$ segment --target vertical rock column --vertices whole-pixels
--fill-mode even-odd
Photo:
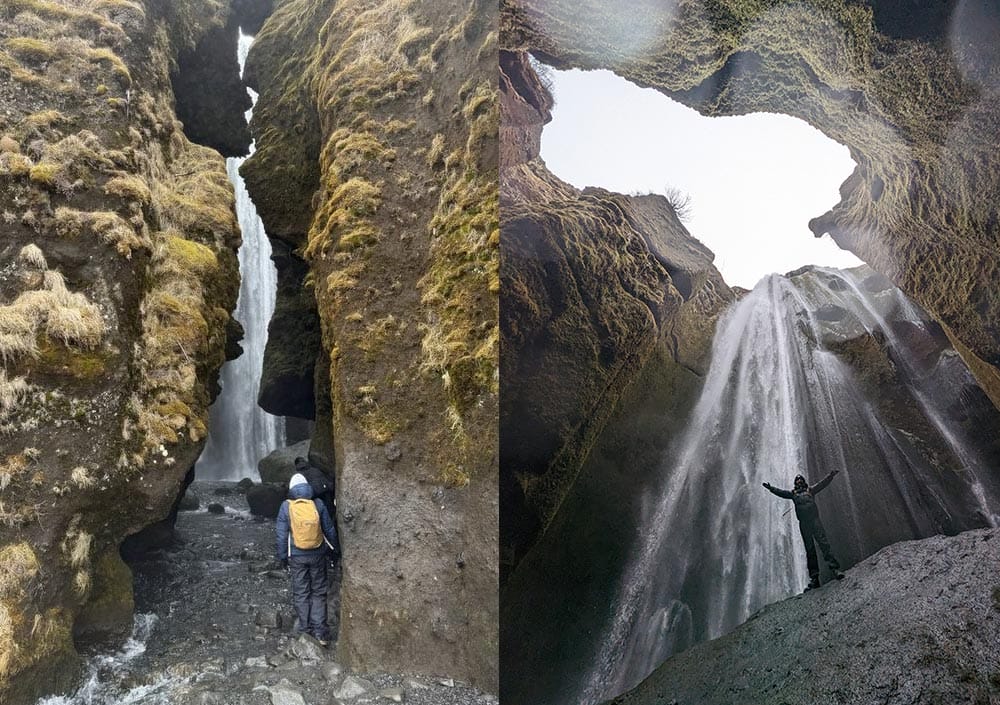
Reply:
[[[315,297],[321,325],[323,354],[329,356],[328,374],[344,572],[338,656],[358,669],[387,669],[451,675],[489,690],[497,689],[497,333],[498,255],[496,29],[496,3],[379,2],[292,0],[283,4],[263,27],[250,54],[246,74],[260,97],[251,126],[259,149],[242,170],[269,234],[294,246],[311,268],[305,282]]]

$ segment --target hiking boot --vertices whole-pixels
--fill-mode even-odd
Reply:
[[[834,572],[833,570],[833,577],[838,580],[841,580],[845,578],[845,577],[844,573],[840,572],[839,570],[835,570]]]
[[[321,647],[325,648],[329,646],[330,642],[329,640],[323,639],[318,639],[318,642]]]

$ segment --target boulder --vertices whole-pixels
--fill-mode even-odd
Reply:
[[[369,693],[374,690],[374,685],[369,681],[354,675],[349,675],[335,692],[335,697],[342,700],[353,700]]]
[[[200,505],[200,500],[197,494],[189,489],[182,497],[178,507],[179,511],[194,511],[199,509]]]
[[[306,440],[293,445],[277,449],[273,451],[258,462],[258,470],[262,483],[274,483],[286,486],[294,472],[294,461],[296,457],[308,458],[310,442]]]
[[[277,685],[273,686],[260,685],[255,688],[255,690],[261,689],[269,692],[272,705],[306,705],[301,690],[297,689],[286,679],[282,679]]]
[[[286,485],[263,483],[250,488],[247,493],[247,500],[251,514],[258,516],[272,519],[276,518],[283,502],[287,496]]]
[[[325,660],[328,654],[325,648],[313,637],[307,634],[303,634],[293,641],[289,648],[289,652],[291,656],[302,661],[321,661]]]

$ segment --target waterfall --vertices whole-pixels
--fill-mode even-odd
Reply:
[[[795,474],[803,474],[813,484],[835,469],[839,474],[817,501],[836,556],[850,566],[892,542],[996,524],[1000,499],[995,470],[984,460],[969,429],[959,422],[975,381],[928,316],[888,282],[864,267],[853,270],[814,268],[795,276],[770,275],[727,311],[717,325],[709,371],[687,426],[661,464],[658,485],[644,496],[640,527],[629,552],[604,632],[595,647],[591,670],[565,701],[590,705],[632,689],[674,652],[732,630],[765,605],[801,591],[809,578],[792,504],[765,491],[763,481],[790,490]],[[881,362],[876,374],[891,375],[905,402],[873,398],[871,380],[860,379],[865,364],[850,364],[851,349]]]
[[[196,473],[199,480],[237,480],[243,477],[258,479],[257,462],[284,442],[284,419],[267,413],[257,405],[268,324],[274,310],[278,274],[271,258],[271,246],[239,170],[245,158],[227,158],[227,172],[235,190],[237,214],[242,234],[242,244],[238,253],[241,282],[235,317],[244,328],[243,355],[223,365],[220,377],[222,391],[210,409],[209,434],[205,448],[196,465]],[[238,54],[241,76],[253,38],[240,32]],[[258,95],[248,88],[253,104]],[[249,122],[253,108],[245,114]]]

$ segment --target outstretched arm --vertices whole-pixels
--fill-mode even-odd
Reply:
[[[793,499],[793,492],[789,491],[778,488],[776,488],[765,482],[763,486],[772,493],[780,497],[787,499]]]
[[[827,487],[834,477],[840,471],[834,470],[821,480],[817,483],[811,488],[813,495],[817,494],[821,491]]]

